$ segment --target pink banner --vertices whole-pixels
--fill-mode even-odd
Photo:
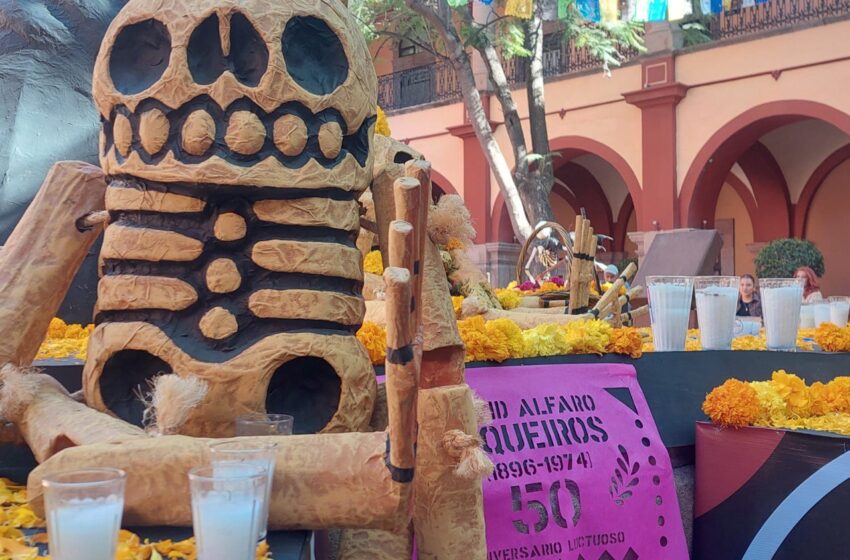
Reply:
[[[688,555],[670,462],[631,365],[601,365],[559,364],[468,369],[466,375],[468,384],[488,403],[495,419],[479,432],[497,469],[484,483],[484,499],[489,560],[512,560],[530,558],[557,560],[687,560]]]

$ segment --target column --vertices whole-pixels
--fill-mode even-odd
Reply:
[[[677,184],[676,106],[686,95],[688,87],[675,81],[675,61],[671,53],[661,57],[642,61],[642,89],[622,94],[627,102],[641,109],[642,135],[642,199],[639,206],[638,227],[642,230],[674,229],[679,227],[679,218]]]

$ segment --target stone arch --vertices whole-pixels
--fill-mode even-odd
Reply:
[[[830,124],[850,135],[850,115],[827,105],[807,100],[787,100],[766,103],[752,108],[739,115],[724,125],[712,135],[691,163],[685,176],[679,196],[679,206],[680,220],[683,225],[693,227],[702,227],[704,220],[713,225],[713,205],[733,164],[763,136],[776,128],[804,119],[817,119]]]
[[[794,235],[801,238],[805,238],[809,212],[811,206],[815,196],[826,178],[830,175],[833,170],[846,160],[850,158],[850,144],[847,144],[826,157],[815,170],[807,181],[802,191],[795,207],[794,220]]]

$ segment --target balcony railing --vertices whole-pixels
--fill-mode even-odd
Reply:
[[[713,39],[725,39],[789,28],[802,24],[828,19],[850,16],[850,0],[772,0],[744,8],[742,0],[732,0],[732,9],[720,14],[716,22],[711,28]]]
[[[461,89],[453,67],[447,62],[438,62],[397,72],[379,77],[378,103],[385,110],[399,109],[423,104],[454,100],[461,98]]]
[[[721,14],[711,22],[709,31],[712,38],[716,40],[729,39],[789,28],[821,21],[850,17],[850,0],[772,0],[743,8],[743,0],[732,0],[732,9]],[[458,100],[461,96],[461,90],[452,66],[446,62],[439,62],[379,77],[379,104],[386,110],[394,110],[430,103]],[[543,64],[545,77],[560,76],[600,68],[602,63],[585,49],[576,47],[573,41],[565,41],[562,32],[548,34],[544,39]],[[513,86],[525,83],[528,60],[523,58],[515,58],[505,62],[505,73]],[[640,53],[635,51],[621,53],[625,61],[634,58]]]
[[[393,73],[379,77],[379,91],[378,102],[385,111],[444,101],[453,101],[461,98],[461,89],[453,68],[448,62],[439,62]],[[601,67],[601,61],[592,57],[586,49],[577,48],[573,42],[564,42],[562,33],[553,33],[545,36],[543,62],[545,77],[557,76]],[[527,58],[514,58],[505,62],[504,68],[509,81],[513,85],[524,83],[526,79]],[[625,60],[636,56],[637,52],[623,52]]]

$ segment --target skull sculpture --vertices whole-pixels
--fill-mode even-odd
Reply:
[[[377,81],[365,43],[347,9],[337,0],[131,0],[107,29],[95,67],[92,93],[103,122],[99,157],[110,182],[105,203],[113,218],[103,241],[96,321],[83,378],[87,403],[139,424],[143,407],[136,394],[160,371],[196,376],[210,383],[205,405],[195,411],[186,428],[193,435],[225,435],[231,431],[234,415],[252,411],[295,412],[297,432],[356,430],[368,423],[375,391],[374,375],[367,354],[353,335],[363,318],[361,255],[354,245],[359,226],[358,196],[370,182]],[[305,408],[312,412],[298,421]]]

